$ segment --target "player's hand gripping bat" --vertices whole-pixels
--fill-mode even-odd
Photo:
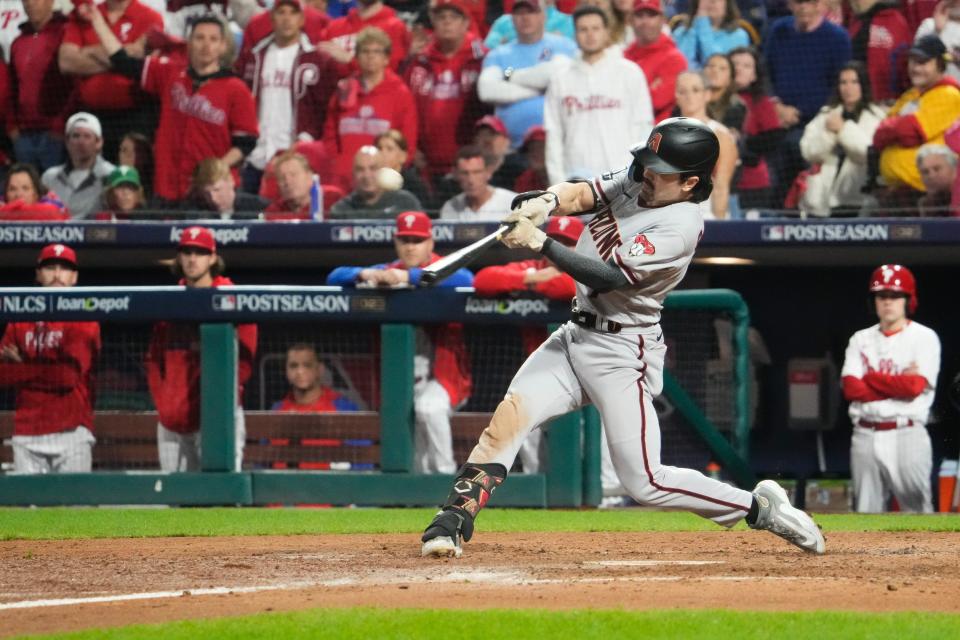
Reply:
[[[420,281],[421,286],[427,287],[432,286],[446,278],[459,269],[464,267],[475,260],[476,258],[498,242],[502,235],[512,229],[514,223],[500,225],[496,231],[467,246],[460,249],[426,267],[422,271]]]

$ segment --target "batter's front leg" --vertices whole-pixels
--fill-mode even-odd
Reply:
[[[584,402],[581,386],[571,367],[567,356],[569,324],[559,329],[536,351],[530,356],[515,376],[507,392],[460,472],[448,497],[422,537],[422,555],[436,557],[461,557],[461,540],[469,541],[472,536],[474,520],[493,492],[504,480],[517,455],[520,447],[532,429],[556,417],[578,408]]]

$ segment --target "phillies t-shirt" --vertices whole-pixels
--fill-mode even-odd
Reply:
[[[172,200],[184,198],[190,186],[192,173],[199,162],[210,157],[221,157],[233,147],[232,137],[236,135],[257,136],[259,131],[255,101],[249,89],[243,81],[228,71],[222,71],[200,80],[191,77],[184,62],[165,57],[148,57],[143,67],[142,85],[145,90],[158,96],[161,103],[160,123],[157,130],[155,148],[155,193],[161,198]]]
[[[117,73],[104,72],[84,77],[79,77],[76,90],[80,108],[96,110],[117,110],[133,108],[137,101],[138,86],[135,80]],[[131,1],[127,8],[117,21],[111,25],[111,30],[124,46],[134,42],[153,28],[163,31],[163,18],[159,13],[135,0]],[[81,48],[94,45],[100,45],[100,41],[91,24],[73,14],[65,30],[63,42],[75,45]],[[102,15],[107,19],[108,8],[104,2],[98,8]]]
[[[291,94],[293,66],[299,51],[299,41],[293,44],[282,48],[273,43],[267,49],[261,69],[259,87],[259,121],[261,125],[260,135],[256,147],[248,157],[248,161],[262,171],[277,151],[289,148],[293,141],[293,103]]]

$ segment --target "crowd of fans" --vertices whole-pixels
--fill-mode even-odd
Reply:
[[[0,28],[0,118],[4,120],[2,220],[130,219],[151,210],[208,212],[207,217],[278,220],[393,217],[402,210],[426,210],[447,220],[491,219],[513,193],[626,165],[630,144],[643,141],[654,123],[675,114],[703,119],[718,134],[723,150],[705,216],[721,219],[793,209],[814,216],[899,215],[946,216],[960,212],[957,154],[960,149],[960,0],[556,0],[390,0],[276,0],[264,7],[251,0],[106,0],[100,4],[54,0],[3,0],[5,20]],[[403,175],[405,189],[386,193],[374,177],[385,166]]]

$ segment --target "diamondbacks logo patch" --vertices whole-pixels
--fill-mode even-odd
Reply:
[[[662,133],[655,133],[650,139],[647,146],[655,153],[658,153],[660,144],[662,139]]]
[[[634,257],[642,255],[654,255],[656,250],[654,245],[650,242],[644,234],[639,234],[634,237],[632,246],[630,248],[628,254],[630,257]]]

